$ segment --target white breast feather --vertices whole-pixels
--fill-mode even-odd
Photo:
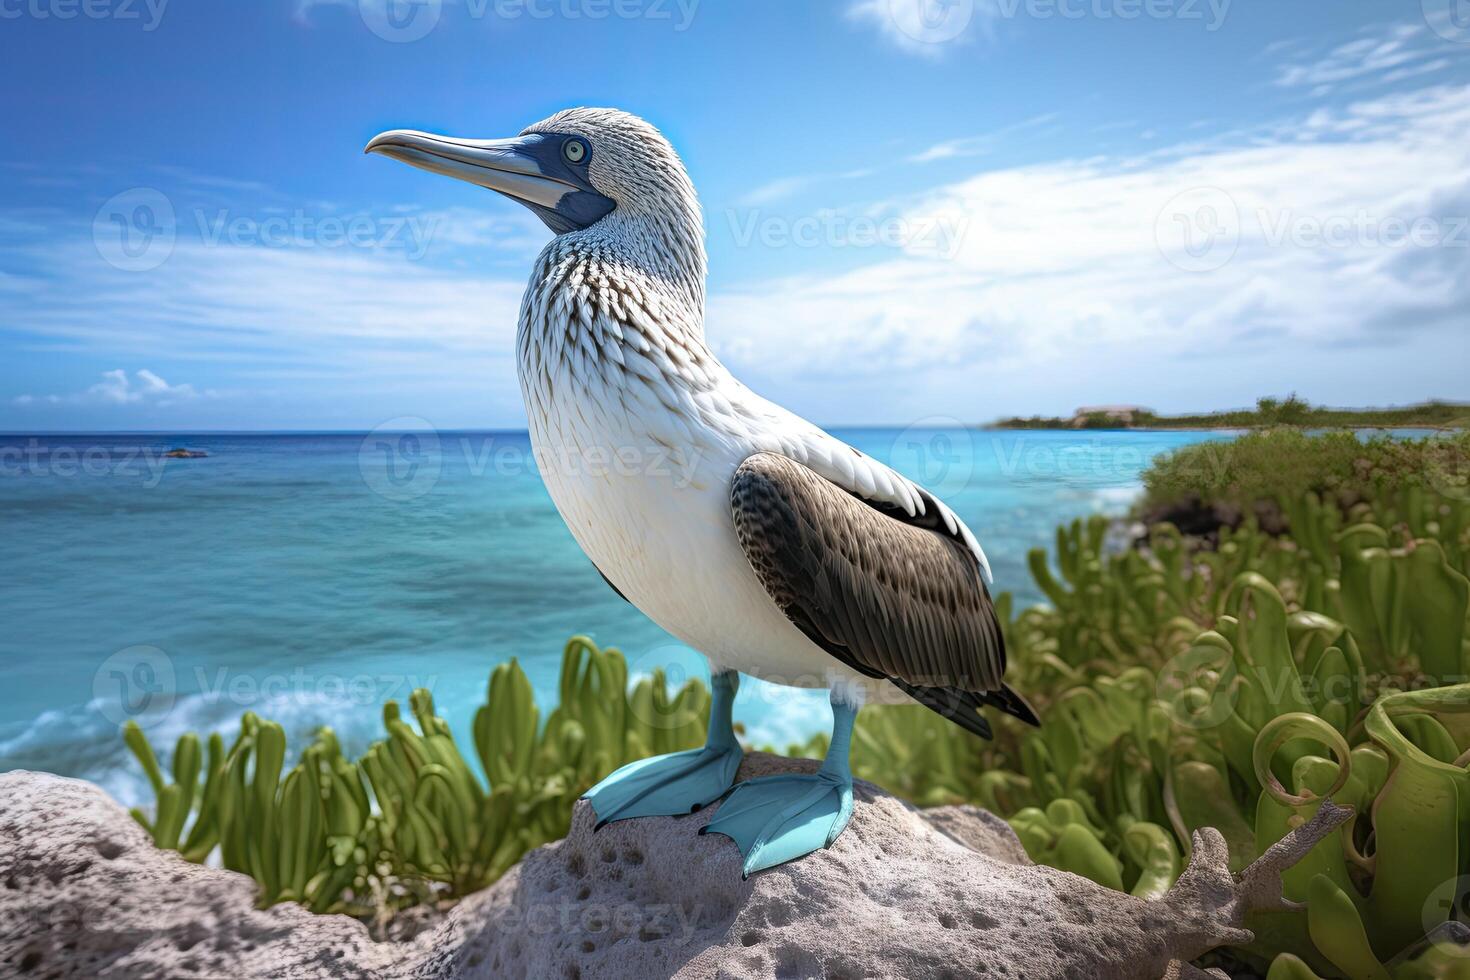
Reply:
[[[693,454],[722,449],[739,458],[761,451],[780,453],[808,467],[841,488],[869,500],[895,506],[912,517],[924,516],[932,505],[946,530],[972,552],[987,581],[992,578],[989,564],[975,536],[949,507],[885,464],[859,452],[809,422],[753,393],[730,374],[704,344],[700,310],[692,312],[663,297],[659,286],[632,264],[618,260],[616,244],[585,233],[555,239],[540,256],[523,308],[518,339],[519,367],[528,412],[545,418],[556,413],[584,440],[597,442],[597,429],[626,429],[628,420],[667,449]],[[596,386],[602,398],[616,398],[617,404],[596,405],[591,420],[575,410],[577,393],[557,390],[567,382],[583,390]],[[625,416],[620,426],[613,413]]]

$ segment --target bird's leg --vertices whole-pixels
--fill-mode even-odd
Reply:
[[[821,768],[816,773],[776,775],[756,778],[737,784],[701,833],[718,833],[733,839],[743,855],[743,875],[799,858],[819,848],[830,846],[847,826],[852,812],[852,780],[849,764],[850,739],[858,707],[848,703],[833,692],[832,701],[834,724],[829,750]]]
[[[725,793],[733,782],[743,755],[732,726],[732,708],[740,676],[734,670],[712,673],[710,714],[706,745],[702,748],[643,759],[624,766],[609,775],[583,795],[593,806],[599,828],[610,821],[655,815],[683,815],[710,803]]]

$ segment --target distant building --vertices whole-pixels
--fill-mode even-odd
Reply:
[[[1135,405],[1102,405],[1078,407],[1069,423],[1070,427],[1077,428],[1096,426],[1099,419],[1122,426],[1132,425],[1141,416],[1153,414],[1150,409]]]

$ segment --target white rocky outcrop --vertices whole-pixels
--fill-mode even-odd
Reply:
[[[1229,874],[1223,840],[1211,830],[1197,834],[1191,866],[1166,897],[1149,903],[1029,861],[1005,822],[972,806],[920,811],[866,783],[858,783],[851,826],[830,849],[742,881],[737,851],[727,838],[697,834],[708,814],[624,821],[593,832],[590,811],[580,804],[567,839],[532,852],[494,886],[468,897],[406,942],[376,942],[363,924],[349,917],[313,914],[291,903],[257,910],[250,878],[185,862],[174,852],[160,851],[117,804],[91,784],[38,773],[0,774],[0,977],[448,978],[756,977],[1110,978],[1203,977],[1185,962],[1220,944],[1244,942],[1247,911],[1281,906],[1279,873],[1348,814],[1332,805],[1237,877]],[[816,763],[757,755],[747,758],[741,776],[811,768]]]

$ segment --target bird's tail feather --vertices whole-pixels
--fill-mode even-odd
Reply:
[[[913,685],[896,678],[891,678],[894,684],[915,700],[968,731],[988,740],[993,739],[993,732],[988,721],[978,709],[979,703],[974,694],[957,688],[941,687],[929,687]]]
[[[1040,727],[1041,723],[1033,708],[1022,696],[1003,683],[998,691],[984,693],[977,695],[981,703],[991,706],[1022,721],[1030,726]]]
[[[970,732],[988,740],[993,738],[992,727],[979,708],[989,706],[1013,716],[1030,725],[1040,727],[1040,721],[1031,706],[1017,693],[1004,684],[996,692],[973,692],[951,687],[928,687],[910,684],[897,678],[889,679],[913,699]]]

